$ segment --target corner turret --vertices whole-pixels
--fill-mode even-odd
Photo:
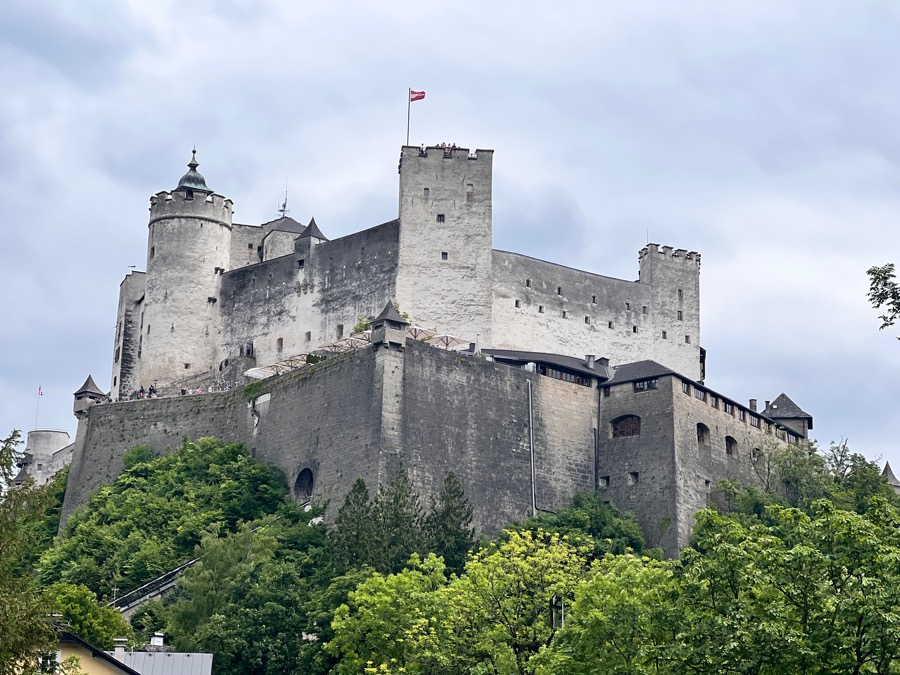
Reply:
[[[103,402],[107,400],[107,394],[99,389],[90,374],[84,383],[74,394],[74,400],[73,411],[76,417],[80,417],[88,408],[95,404]]]

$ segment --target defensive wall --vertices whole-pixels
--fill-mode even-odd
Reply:
[[[313,500],[330,503],[328,517],[333,517],[356,477],[364,477],[372,491],[391,478],[402,460],[425,503],[439,491],[449,470],[458,474],[475,509],[476,529],[492,534],[506,523],[532,514],[530,417],[534,419],[535,501],[539,509],[554,510],[566,504],[577,490],[594,487],[596,388],[573,385],[518,369],[407,340],[405,345],[382,343],[327,359],[322,363],[262,381],[263,393],[248,402],[243,389],[218,393],[157,398],[97,405],[85,412],[79,426],[63,510],[63,522],[92,492],[121,474],[123,454],[134,445],[147,444],[159,453],[179,446],[183,438],[210,436],[244,443],[258,459],[278,465],[298,491],[300,473],[307,469],[314,479]]]
[[[674,256],[672,248],[651,244],[640,252],[640,279],[634,282],[599,275],[514,253],[493,251],[493,339],[495,347],[501,349],[525,349],[580,357],[588,352],[607,356],[613,364],[627,363],[639,358],[654,360],[701,382],[704,378],[700,346],[699,300],[699,254]]]

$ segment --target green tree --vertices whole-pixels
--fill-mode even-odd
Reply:
[[[357,478],[346,496],[343,504],[338,512],[335,523],[328,536],[331,559],[340,574],[350,569],[363,566],[369,558],[372,543],[373,531],[371,498],[365,481],[361,478]]]
[[[559,533],[568,537],[569,541],[582,544],[590,548],[592,557],[601,558],[607,553],[642,552],[644,547],[643,535],[633,514],[620,512],[614,505],[605,502],[598,492],[580,492],[575,495],[572,505],[556,513],[545,513],[524,521],[518,528],[536,532],[540,530]]]
[[[253,519],[277,511],[289,489],[278,468],[257,462],[242,446],[209,438],[185,443],[176,451],[151,459],[143,448],[128,452],[129,466],[112,484],[100,488],[83,508],[70,517],[63,535],[54,547],[43,554],[39,567],[40,577],[45,586],[59,581],[85,585],[100,596],[111,596],[114,586],[121,592],[133,589],[191,558],[203,532],[215,523],[221,523],[225,530],[234,530],[239,522]]]
[[[867,297],[869,301],[875,309],[879,310],[883,309],[885,313],[879,317],[881,321],[880,330],[894,325],[900,314],[900,284],[896,282],[895,267],[894,263],[888,263],[882,266],[873,266],[866,271],[870,281],[870,288]]]
[[[133,632],[129,624],[121,615],[118,610],[100,605],[95,594],[85,586],[62,583],[52,585],[46,590],[56,612],[61,614],[72,633],[97,647],[108,650],[113,648],[115,638],[133,638]]]
[[[447,571],[458,573],[462,572],[468,554],[475,544],[474,530],[471,525],[474,513],[474,509],[465,495],[462,485],[456,475],[451,472],[446,476],[443,488],[436,501],[432,496],[430,509],[424,521],[424,536],[426,549],[443,558]]]
[[[196,554],[201,560],[178,582],[178,598],[168,611],[170,632],[178,649],[212,652],[218,664],[217,671],[229,675],[248,675],[252,673],[312,672],[300,666],[301,652],[305,645],[303,627],[309,624],[308,599],[314,587],[310,576],[325,565],[322,556],[324,545],[322,528],[308,524],[315,513],[303,513],[298,507],[284,506],[278,517],[245,524],[235,533],[223,533],[215,528],[205,533]]]
[[[676,582],[673,570],[677,563],[638,557],[632,554],[616,555],[607,554],[603,559],[594,561],[586,581],[575,589],[575,600],[567,621],[550,648],[541,652],[536,660],[539,665],[538,673],[554,674],[585,674],[601,672],[611,675],[654,675],[671,671],[668,657],[678,632],[679,618],[674,609]]]
[[[21,665],[35,664],[42,650],[51,644],[53,633],[48,617],[50,606],[35,588],[29,570],[23,569],[22,560],[29,552],[33,523],[40,519],[48,505],[48,492],[35,489],[29,481],[23,486],[0,495],[0,675],[18,674]],[[13,430],[0,444],[0,485],[8,485],[13,477],[20,457],[16,447],[21,443],[19,431]]]
[[[461,576],[446,578],[441,560],[432,554],[421,563],[417,555],[412,558],[411,568],[394,575],[376,575],[361,585],[334,617],[334,638],[326,648],[341,659],[338,672],[402,672],[534,673],[537,666],[536,656],[548,646],[562,623],[565,607],[570,607],[574,592],[587,568],[586,554],[556,534],[513,530],[469,559]]]
[[[398,572],[403,569],[411,554],[424,550],[423,531],[422,531],[424,515],[418,496],[413,489],[406,469],[402,465],[397,471],[389,484],[380,486],[372,508],[372,519],[373,525],[372,540],[368,542],[372,555],[371,561],[367,561],[377,570],[383,573]]]

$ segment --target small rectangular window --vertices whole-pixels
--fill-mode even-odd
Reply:
[[[338,324],[336,328],[336,333],[337,339],[342,339],[343,337],[344,328],[343,324]]]
[[[428,187],[424,187],[423,190],[423,197],[427,197],[426,198],[430,196],[430,190]]]
[[[739,409],[739,417],[740,421],[745,422],[746,422],[746,411],[742,409]]]
[[[723,405],[723,409],[726,414],[734,415],[734,408],[733,404],[728,402],[724,402]]]
[[[562,318],[566,319],[568,316],[567,310],[562,310]]]
[[[599,487],[602,488],[608,488],[610,483],[610,477],[608,476],[603,476],[599,477]]]
[[[657,390],[659,385],[658,379],[654,378],[649,380],[639,381],[634,383],[633,388],[635,392],[644,392],[646,391]]]
[[[445,214],[437,214],[436,218],[436,222],[440,223],[444,223],[445,221]]]
[[[662,338],[663,340],[667,340],[667,331],[663,330],[662,333]]]
[[[638,334],[638,327],[635,325],[633,325],[632,328],[632,332],[636,334],[637,332]]]
[[[705,402],[707,398],[707,393],[703,390],[695,387],[694,391],[694,395],[696,399],[700,400]]]
[[[591,323],[590,316],[585,316],[584,319],[584,323],[589,325]]]
[[[685,343],[690,345],[691,341],[690,335],[685,335]]]
[[[612,321],[608,321],[608,328],[611,329],[615,326],[614,325]]]
[[[298,262],[298,267],[299,269],[303,269],[305,266],[305,259],[300,259],[296,262]]]
[[[679,311],[678,309],[676,318],[680,321],[683,320],[683,313],[680,309]]]
[[[148,322],[147,327],[147,335],[151,334],[150,333],[150,328],[151,326]]]
[[[592,304],[596,304],[596,295],[592,295],[592,299],[591,302]]]
[[[515,306],[516,308],[520,308],[521,306],[520,300],[516,299],[515,302]]]
[[[678,292],[678,301],[681,302],[683,301],[683,291],[682,289],[678,289],[677,294]]]
[[[633,486],[639,482],[639,472],[629,472],[628,485]]]
[[[544,313],[544,307],[543,305],[539,305],[538,312],[540,313]]]
[[[558,286],[556,290],[558,296],[562,294],[562,291],[561,286]]]
[[[151,247],[150,252],[150,257],[151,259],[154,258],[155,254],[155,247]]]
[[[248,250],[253,250],[254,246],[253,243],[248,243]]]
[[[610,397],[611,393],[611,388],[607,386],[603,388],[603,396],[606,397]]]
[[[647,315],[648,313],[648,307],[646,306],[642,306],[642,314]]]
[[[526,279],[525,283],[526,287],[531,287],[531,279]]]
[[[184,363],[184,369],[190,369],[190,363]]]
[[[117,384],[117,376],[114,376],[113,383],[114,386],[118,385]]]
[[[682,392],[689,395],[691,392],[691,387],[690,383],[686,381],[682,381]]]
[[[630,306],[630,302],[625,301],[625,307],[626,311],[630,311],[631,307]]]
[[[311,341],[311,331],[307,331],[305,334],[305,340],[307,343]]]
[[[710,403],[711,407],[718,409],[719,407],[719,398],[713,395],[710,395]]]
[[[466,190],[466,202],[472,202],[474,198],[474,184],[468,183]]]
[[[441,253],[441,259],[445,261],[448,260],[448,252],[445,251]]]

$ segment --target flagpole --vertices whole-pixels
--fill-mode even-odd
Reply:
[[[39,385],[39,390],[37,400],[36,409],[35,424],[34,429],[37,430],[38,428],[38,423],[39,407],[41,396],[41,388]]]
[[[407,105],[408,109],[407,122],[407,126],[406,145],[409,146],[410,122],[410,118],[411,96],[411,88],[408,88]]]

